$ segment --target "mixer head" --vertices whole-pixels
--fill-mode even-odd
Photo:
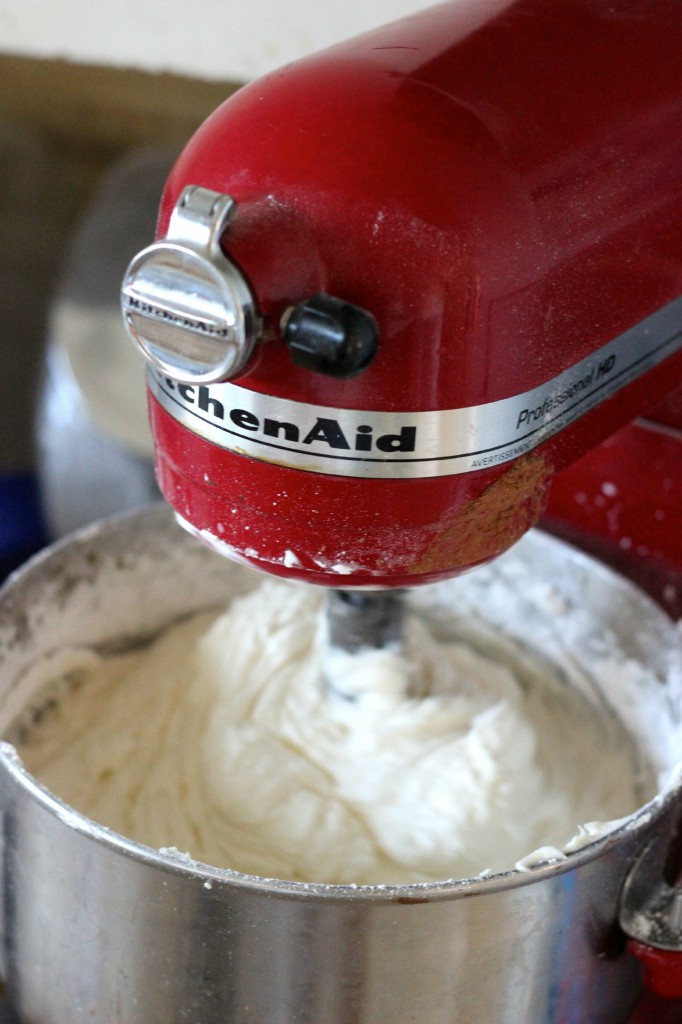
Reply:
[[[679,188],[682,128],[682,30],[676,0],[636,24],[614,17],[609,3],[543,4],[538,0],[520,0],[506,5],[448,3],[294,64],[240,90],[205,123],[180,157],[163,194],[158,241],[133,260],[123,284],[123,308],[128,329],[148,360],[151,419],[160,487],[183,524],[219,552],[278,575],[351,591],[416,586],[467,571],[506,550],[541,516],[552,476],[664,395],[681,372],[682,204]]]

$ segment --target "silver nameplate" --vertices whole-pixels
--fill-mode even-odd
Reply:
[[[412,478],[445,476],[484,470],[522,456],[603,402],[633,380],[682,348],[682,296],[545,384],[522,394],[474,407],[433,411],[384,412],[351,410],[307,404],[261,394],[232,383],[204,385],[178,383],[151,369],[147,372],[150,391],[165,410],[190,431],[223,448],[248,457],[314,473],[373,478]]]

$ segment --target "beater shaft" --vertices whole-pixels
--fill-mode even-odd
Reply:
[[[384,590],[371,592],[352,590],[330,590],[327,597],[327,611],[330,646],[339,648],[347,653],[356,653],[364,649],[397,647],[401,644],[403,611],[402,590]]]

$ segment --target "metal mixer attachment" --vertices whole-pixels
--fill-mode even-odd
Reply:
[[[355,700],[359,697],[344,684],[352,657],[372,651],[390,651],[398,655],[402,649],[404,607],[403,590],[362,591],[358,590],[330,590],[327,594],[326,606],[327,642],[323,658],[323,672],[326,685],[331,692],[348,700]]]

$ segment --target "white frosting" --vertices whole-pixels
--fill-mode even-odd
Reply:
[[[419,619],[407,618],[406,659],[389,652],[356,656],[350,678],[356,701],[344,700],[325,689],[320,680],[324,632],[319,591],[268,580],[219,615],[203,614],[169,629],[151,646],[122,656],[101,658],[88,649],[65,652],[40,669],[50,678],[62,677],[58,699],[45,705],[37,721],[17,727],[15,740],[27,768],[67,803],[102,824],[149,846],[187,851],[195,860],[269,877],[334,883],[389,884],[468,877],[559,858],[604,827],[577,827],[596,818],[608,821],[631,813],[642,802],[628,754],[593,712],[549,687],[540,694],[522,684],[508,668],[461,644],[435,642]]]

